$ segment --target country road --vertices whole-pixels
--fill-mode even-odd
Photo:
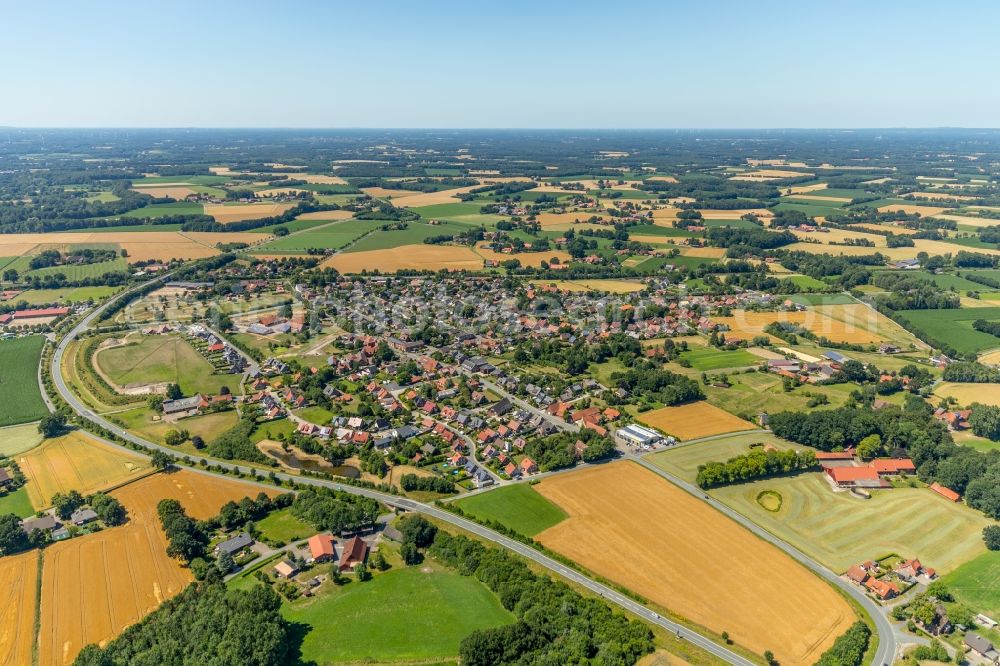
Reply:
[[[471,521],[431,505],[377,491],[310,477],[302,477],[276,472],[276,477],[288,481],[331,488],[375,499],[387,505],[424,514],[449,523],[510,550],[591,591],[641,618],[647,623],[656,625],[693,644],[727,663],[749,666],[755,663],[687,628],[664,618],[639,603],[609,587],[547,556],[531,547]],[[123,292],[94,310],[85,317],[60,341],[53,354],[50,367],[54,384],[62,398],[79,414],[125,440],[150,450],[161,451],[177,461],[185,455],[171,448],[144,439],[123,429],[95,413],[82,403],[66,384],[61,372],[62,360],[66,347],[112,303],[141,287]],[[249,474],[252,468],[225,461],[213,459],[212,463],[231,471]],[[126,450],[123,445],[99,438],[111,446]],[[152,282],[160,281],[169,276],[161,276]],[[202,473],[212,473],[192,468]]]

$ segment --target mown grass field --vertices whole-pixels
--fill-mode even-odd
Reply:
[[[971,328],[974,320],[981,319],[992,321],[1000,321],[1000,307],[978,307],[971,308],[928,310],[908,310],[899,312],[897,316],[909,323],[908,327],[940,342],[949,344],[961,353],[973,353],[1000,346],[1000,338]]]
[[[351,582],[340,588],[329,586],[314,597],[283,605],[282,614],[290,621],[311,626],[301,645],[303,660],[315,663],[373,663],[451,661],[457,657],[460,641],[473,630],[508,624],[514,617],[502,607],[497,597],[473,577],[446,570],[429,560],[418,567],[398,567],[384,573],[378,573],[368,582]]]
[[[39,388],[37,376],[41,353],[44,343],[44,337],[38,335],[0,341],[0,426],[19,424],[37,420],[48,413]]]
[[[257,249],[261,252],[273,253],[292,252],[304,252],[310,249],[339,249],[367,233],[384,225],[386,221],[360,220],[346,220],[344,221],[280,238],[262,245]]]
[[[963,505],[950,502],[926,488],[894,488],[874,492],[870,500],[861,500],[844,492],[834,493],[819,471],[795,476],[767,479],[713,489],[710,494],[784,540],[836,571],[842,572],[855,563],[895,553],[903,557],[915,557],[941,572],[948,572],[985,551],[981,531],[990,522],[982,514]],[[782,496],[782,508],[777,512],[767,511],[756,499],[762,491],[774,491]]]
[[[0,429],[0,456],[6,456],[11,457],[29,450],[40,444],[43,438],[39,432],[35,423],[27,423],[19,425],[9,426]]]
[[[710,347],[695,349],[681,353],[681,358],[688,361],[695,370],[708,371],[726,368],[734,368],[758,365],[762,361],[758,357],[742,349],[734,350],[724,350]]]
[[[214,374],[213,366],[184,340],[174,335],[161,336],[140,336],[138,341],[127,345],[100,350],[95,356],[97,365],[119,386],[133,384],[140,385],[164,382],[177,383],[185,395],[197,393],[217,394],[222,386],[227,386],[234,391],[238,390],[239,376]]]
[[[30,305],[38,305],[54,303],[74,303],[101,300],[110,296],[119,291],[120,287],[96,286],[89,287],[74,287],[51,289],[36,289],[26,290],[6,302],[17,303],[23,301]]]
[[[47,267],[28,271],[24,276],[29,277],[62,274],[70,281],[77,281],[89,278],[96,278],[112,272],[128,272],[128,264],[126,259],[120,257],[113,260],[88,264]]]
[[[347,252],[359,252],[392,248],[405,245],[422,243],[427,238],[443,235],[453,235],[467,231],[473,227],[468,224],[452,222],[443,222],[437,225],[432,225],[417,221],[409,223],[406,229],[386,231],[378,230],[360,240],[349,248]]]
[[[507,486],[475,495],[455,502],[462,510],[480,520],[494,520],[526,536],[534,536],[564,520],[568,516],[564,511],[538,493],[532,486],[523,483]]]
[[[285,508],[272,512],[262,520],[256,522],[256,526],[262,534],[270,539],[287,543],[310,537],[317,531],[314,527],[300,520],[294,516],[289,508]]]
[[[4,492],[0,497],[0,515],[14,514],[21,518],[25,518],[34,515],[35,511],[30,499],[26,485],[22,487],[12,492]]]
[[[117,217],[126,218],[152,218],[176,215],[201,215],[205,213],[202,204],[198,203],[177,202],[177,203],[154,204],[129,211]]]
[[[988,551],[963,564],[943,578],[944,582],[954,594],[957,600],[966,604],[977,612],[982,612],[991,617],[1000,616],[1000,552]]]

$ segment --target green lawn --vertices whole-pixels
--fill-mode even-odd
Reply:
[[[840,305],[857,303],[854,298],[846,294],[797,294],[789,297],[793,302],[805,305]]]
[[[128,272],[128,264],[126,258],[118,258],[113,260],[88,264],[61,266],[55,266],[31,270],[24,274],[27,277],[63,274],[69,281],[78,281],[89,278],[96,278],[112,272]]]
[[[823,290],[830,287],[827,283],[805,275],[791,275],[781,279],[783,279],[795,284],[803,289],[810,290]]]
[[[944,582],[955,595],[957,600],[966,604],[976,612],[982,612],[991,617],[1000,616],[1000,552],[988,551],[965,563],[943,578]]]
[[[45,339],[40,334],[8,340],[0,341],[0,426],[11,425],[35,421],[48,413],[39,388],[37,376],[41,354]]]
[[[742,349],[734,350],[724,350],[710,347],[689,350],[682,353],[680,357],[691,363],[692,367],[700,371],[716,370],[726,368],[735,368],[760,365],[760,358]]]
[[[37,423],[28,423],[0,428],[0,456],[11,457],[31,449],[38,445],[43,439],[38,430]]]
[[[119,386],[165,382],[178,383],[185,396],[196,393],[217,394],[222,386],[227,386],[234,392],[238,390],[239,376],[224,374],[215,374],[213,366],[182,338],[174,335],[159,336],[141,336],[137,343],[101,350],[95,357],[100,368]]]
[[[281,541],[287,543],[307,538],[316,533],[317,529],[293,516],[289,508],[284,508],[270,513],[267,517],[254,523],[264,536],[275,541]]]
[[[443,569],[431,562],[417,567],[398,567],[384,573],[377,573],[372,580],[364,583],[352,582],[343,587],[326,589],[312,599],[305,599],[282,606],[282,613],[289,621],[310,626],[301,646],[303,660],[323,664],[342,663],[378,663],[412,661],[453,660],[457,657],[460,641],[474,630],[508,624],[514,617],[502,607],[496,596],[474,578]]]
[[[26,485],[13,492],[7,493],[0,495],[0,515],[4,515],[12,513],[21,518],[25,518],[34,515],[36,512],[30,501]]]
[[[535,491],[533,487],[525,483],[506,486],[457,501],[457,505],[468,514],[480,520],[494,520],[526,536],[534,536],[564,520],[567,516],[564,511]]]
[[[319,425],[328,425],[334,416],[329,410],[319,406],[313,406],[294,411],[294,414],[300,418],[312,423]]]
[[[289,435],[296,430],[296,423],[286,418],[280,420],[262,423],[251,433],[250,438],[252,442],[256,443],[265,439],[275,440],[282,433]]]
[[[750,452],[752,444],[770,444],[780,449],[792,448],[794,445],[769,433],[755,433],[751,434],[739,434],[705,442],[675,447],[649,456],[646,459],[655,465],[689,482],[695,482],[699,466],[711,462],[725,461],[738,455]]]
[[[201,436],[205,442],[210,442],[235,426],[239,420],[235,410],[231,410],[186,418],[175,423],[160,420],[153,421],[154,412],[149,408],[144,406],[115,414],[110,417],[113,421],[118,421],[127,429],[156,442],[163,444],[167,432],[171,430],[188,430],[190,437]],[[200,455],[189,441],[180,446],[189,454]]]

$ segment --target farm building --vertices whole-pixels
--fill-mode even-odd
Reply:
[[[359,564],[365,561],[368,553],[368,545],[358,536],[354,536],[344,545],[341,557],[338,564],[338,570],[342,572],[348,570],[352,570]]]
[[[199,393],[191,397],[165,401],[162,404],[162,410],[164,415],[177,417],[192,416],[198,413],[202,405],[203,399]]]
[[[957,502],[960,501],[960,495],[956,492],[935,482],[930,485],[930,489],[945,498],[953,502]]]
[[[633,446],[650,446],[659,442],[663,439],[662,435],[648,428],[635,424],[631,424],[615,431],[615,438],[625,444]]]
[[[290,578],[298,573],[299,569],[296,565],[289,560],[283,560],[274,567],[274,569],[277,575],[283,578]]]
[[[310,553],[310,563],[317,563],[332,560],[336,558],[336,552],[333,536],[327,533],[313,535],[308,541],[308,546]]]
[[[220,554],[224,552],[233,555],[242,551],[251,546],[255,543],[254,539],[247,533],[240,533],[233,537],[218,544],[215,548],[215,553]]]
[[[844,488],[876,488],[889,487],[889,483],[881,479],[875,468],[867,467],[830,467],[823,469],[831,481],[839,487]]]
[[[79,526],[84,525],[97,520],[98,516],[91,508],[80,508],[73,512],[70,517],[70,521],[75,525]]]

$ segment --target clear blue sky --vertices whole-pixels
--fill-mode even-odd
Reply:
[[[29,126],[198,127],[476,127],[597,128],[918,127],[929,126],[1000,127],[1000,2],[837,2],[560,0],[328,2],[318,0],[125,2],[32,0],[4,3],[0,61],[0,125]]]

